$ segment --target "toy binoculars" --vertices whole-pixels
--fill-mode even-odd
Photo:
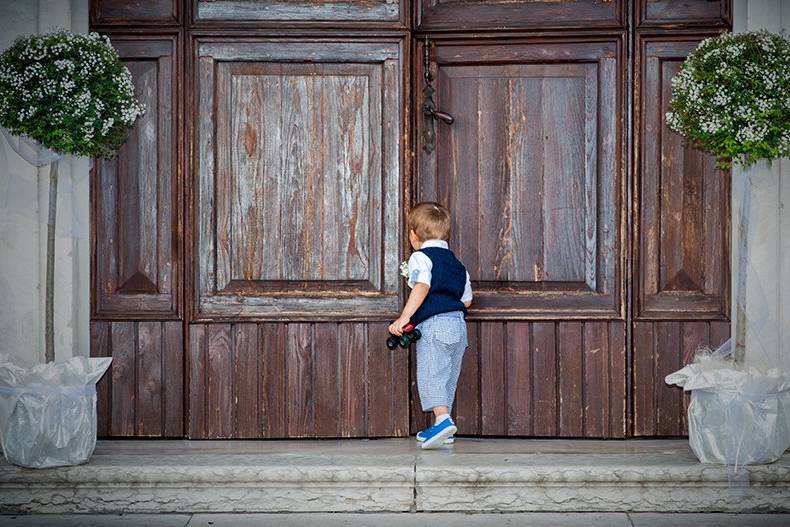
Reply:
[[[392,335],[387,339],[386,343],[388,350],[393,350],[399,346],[404,349],[408,348],[411,343],[415,342],[421,338],[421,334],[420,330],[415,328],[411,323],[403,327],[403,335],[401,336]]]

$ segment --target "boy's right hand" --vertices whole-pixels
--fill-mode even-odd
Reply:
[[[391,334],[398,336],[402,336],[404,327],[409,324],[409,318],[404,317],[400,317],[392,323],[388,329]]]

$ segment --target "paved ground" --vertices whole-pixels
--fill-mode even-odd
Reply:
[[[129,515],[40,515],[22,516],[0,515],[0,526],[19,527],[257,527],[359,527],[377,526],[398,527],[490,527],[508,526],[543,527],[784,527],[790,526],[790,514],[725,514],[577,513],[449,514],[442,513],[346,514],[235,514],[153,515],[149,514]]]

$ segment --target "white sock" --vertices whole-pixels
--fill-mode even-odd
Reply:
[[[442,414],[444,415],[437,416],[434,424],[438,424],[442,422],[447,419],[450,419],[450,415],[448,414]]]

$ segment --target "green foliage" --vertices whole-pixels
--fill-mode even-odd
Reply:
[[[53,33],[20,38],[0,56],[0,125],[17,135],[25,135],[56,152],[81,156],[110,157],[126,141],[128,130],[145,108],[136,100],[131,75],[106,37],[93,33],[87,35],[61,30]]]
[[[672,80],[672,96],[666,117],[668,126],[684,136],[688,142],[717,156],[721,166],[728,166],[731,160],[746,167],[761,159],[774,159],[790,155],[790,41],[780,35],[759,31],[737,34],[727,33],[703,40],[684,62],[679,72]]]

